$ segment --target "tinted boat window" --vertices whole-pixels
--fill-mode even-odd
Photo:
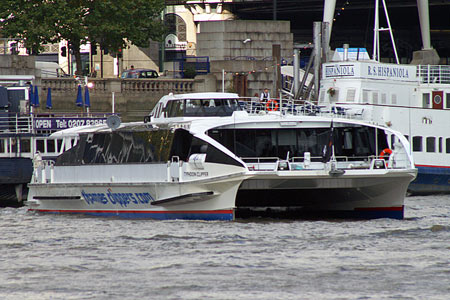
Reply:
[[[42,152],[40,153],[44,153],[45,152],[44,143],[46,141],[39,139],[37,140],[36,141],[36,147],[37,151]]]
[[[413,151],[417,152],[421,152],[422,150],[422,137],[420,136],[414,136],[413,139]]]
[[[185,102],[185,108],[184,115],[187,116],[231,116],[233,112],[238,110],[242,110],[238,103],[237,99],[186,99]]]
[[[27,152],[27,153],[31,152],[31,143],[30,138],[25,138],[21,139],[21,152]]]
[[[183,129],[171,130],[148,130],[134,131],[118,130],[114,132],[104,132],[92,134],[82,134],[77,145],[62,154],[57,158],[56,165],[63,165],[108,164],[137,163],[149,163],[153,162],[164,163],[170,160],[172,156],[177,156],[182,160],[187,162],[191,154],[198,153],[207,153],[206,161],[209,162],[242,166],[238,161],[220,151],[215,147],[200,139],[194,137],[187,131]]]
[[[170,152],[170,157],[177,156],[183,161],[188,161],[189,154],[193,136],[188,131],[181,129],[179,129],[175,131],[174,141],[172,145],[171,154]]]
[[[436,152],[435,149],[435,145],[436,145],[435,141],[435,137],[427,137],[426,141],[427,147],[426,151],[429,152]]]
[[[324,145],[328,143],[330,136],[330,129],[324,128],[305,128],[287,129],[282,128],[278,129],[214,129],[209,131],[208,135],[219,142],[232,151],[239,157],[277,157],[283,159],[295,157],[303,157],[305,152],[310,152],[312,157],[321,157]],[[375,129],[366,127],[352,127],[344,128],[334,128],[334,141],[335,155],[348,157],[367,156],[374,155],[380,152],[375,147]],[[382,130],[378,130],[378,148],[383,149],[387,147],[387,137]]]
[[[173,139],[173,132],[169,130],[149,130],[147,131],[116,131],[111,133],[105,132],[88,135],[84,134],[80,136],[80,141],[75,146],[58,157],[56,164],[61,165],[95,164],[130,163],[159,162],[165,162],[169,160],[169,155]]]

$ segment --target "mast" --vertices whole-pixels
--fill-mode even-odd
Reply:
[[[395,55],[396,63],[399,64],[399,61],[395,43],[392,30],[390,23],[389,17],[385,0],[382,0],[382,2],[387,23],[388,28],[380,28],[379,25],[379,0],[375,0],[375,8],[374,29],[374,33],[373,56],[373,60],[380,62],[380,45],[379,32],[382,31],[389,31],[393,49]]]

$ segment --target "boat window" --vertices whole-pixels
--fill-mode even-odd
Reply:
[[[423,93],[423,108],[429,108],[430,106],[430,94],[428,93]]]
[[[369,103],[369,91],[367,90],[363,90],[363,94],[362,92],[363,98],[363,103]]]
[[[6,153],[6,147],[7,143],[5,139],[0,139],[0,153]]]
[[[323,147],[329,142],[331,132],[329,128],[296,128],[294,129],[283,128],[279,129],[216,129],[208,131],[208,135],[222,144],[238,156],[247,158],[254,157],[275,157],[283,159],[295,157],[303,157],[305,152],[311,153],[311,156],[321,159]],[[380,152],[375,150],[375,129],[366,127],[351,127],[349,128],[334,128],[334,143],[336,156],[368,156]],[[378,148],[383,149],[387,147],[387,138],[383,130],[378,130]]]
[[[425,150],[428,152],[436,152],[435,145],[436,145],[435,141],[435,137],[427,137],[426,140],[427,149]]]
[[[404,135],[407,141],[408,140],[409,142],[409,136],[408,135]]]
[[[353,102],[355,101],[356,89],[352,88],[351,88],[347,90],[347,94],[346,101],[349,102]]]
[[[450,93],[446,93],[446,104],[445,108],[450,109]]]
[[[163,114],[164,108],[164,104],[162,103],[160,103],[158,109],[157,114],[159,119],[160,118],[164,116]]]
[[[165,117],[168,117],[170,115],[170,111],[172,110],[173,101],[168,101],[164,109]]]
[[[106,132],[91,134],[93,137],[88,139],[88,134],[83,134],[76,145],[58,157],[56,164],[61,165],[100,164],[129,163],[168,162],[173,138],[173,132],[169,130],[126,131],[117,131],[113,132]]]
[[[382,93],[381,96],[381,102],[382,104],[386,104],[387,100],[386,102],[387,96],[385,93]]]
[[[185,103],[185,110],[184,115],[187,116],[231,116],[233,112],[239,110],[243,109],[240,107],[237,99],[187,99]]]
[[[378,92],[373,92],[372,95],[372,103],[374,104],[378,104]]]
[[[183,161],[188,161],[189,154],[193,136],[188,131],[181,129],[179,129],[175,131],[174,140],[172,144],[171,152],[170,153],[170,157],[177,156]]]
[[[31,143],[30,138],[23,138],[23,140],[22,138],[20,142],[21,144],[21,152],[25,152],[30,153],[31,151]]]
[[[353,135],[351,131],[349,130],[344,130],[344,142],[343,149],[352,149],[353,147]]]
[[[446,141],[446,153],[450,153],[450,138],[447,138]]]
[[[45,151],[45,147],[44,143],[45,141],[41,139],[37,139],[36,142],[36,150],[40,152],[40,153],[44,153]]]
[[[413,139],[413,151],[416,152],[421,152],[422,150],[422,137],[420,136],[414,136]]]
[[[168,101],[172,103],[171,104],[170,113],[169,111],[168,117],[179,117],[183,116],[184,106],[184,101],[182,100],[175,100],[173,101]]]
[[[55,149],[55,140],[51,139],[48,139],[47,142],[47,152],[52,152],[52,153],[56,152]]]
[[[198,138],[194,137],[187,131],[183,129],[177,129],[175,133],[170,154],[170,157],[177,156],[183,161],[188,161],[190,155],[197,153],[206,153],[206,162],[210,162],[214,163],[235,165],[238,166],[243,166],[233,158],[219,150],[215,147],[204,141]]]
[[[200,139],[193,137],[190,151],[189,156],[195,153],[206,153],[206,162],[223,164],[239,166],[243,167],[243,165],[233,158],[219,150],[215,147]]]
[[[442,153],[442,137],[439,137],[438,142],[438,149],[439,153]]]
[[[392,104],[397,104],[397,95],[396,94],[392,94],[391,97]]]

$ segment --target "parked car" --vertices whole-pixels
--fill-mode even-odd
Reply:
[[[150,69],[130,69],[122,72],[121,77],[121,78],[125,79],[126,78],[157,78],[159,77],[158,73],[154,70]]]

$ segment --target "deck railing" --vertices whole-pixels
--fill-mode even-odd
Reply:
[[[292,157],[287,160],[284,160],[277,157],[243,157],[241,158],[246,164],[250,171],[267,171],[271,172],[280,171],[319,170],[329,170],[334,168],[338,170],[385,169],[390,169],[403,168],[409,165],[409,161],[401,158],[393,157],[390,159],[386,160],[382,157],[374,155],[369,156],[360,156],[356,157],[342,156],[336,156],[333,160],[325,162],[322,161],[323,158],[319,156],[315,157],[308,157],[308,160],[303,157]]]
[[[111,115],[110,113],[43,113],[35,114],[25,113],[0,112],[0,134],[22,134],[37,133],[37,131],[51,133],[60,130],[80,126],[97,124],[100,120],[103,124],[107,117]]]
[[[430,84],[450,84],[450,65],[417,65],[417,75],[420,79],[421,83]]]
[[[278,98],[267,101],[261,101],[256,98],[240,98],[239,105],[251,115],[273,113],[278,113],[283,115],[290,114],[294,115],[325,116],[341,117],[348,119],[362,119],[363,110],[355,111],[349,113],[344,109],[340,107],[334,107],[327,108],[316,105],[309,101],[304,100],[280,99]]]

